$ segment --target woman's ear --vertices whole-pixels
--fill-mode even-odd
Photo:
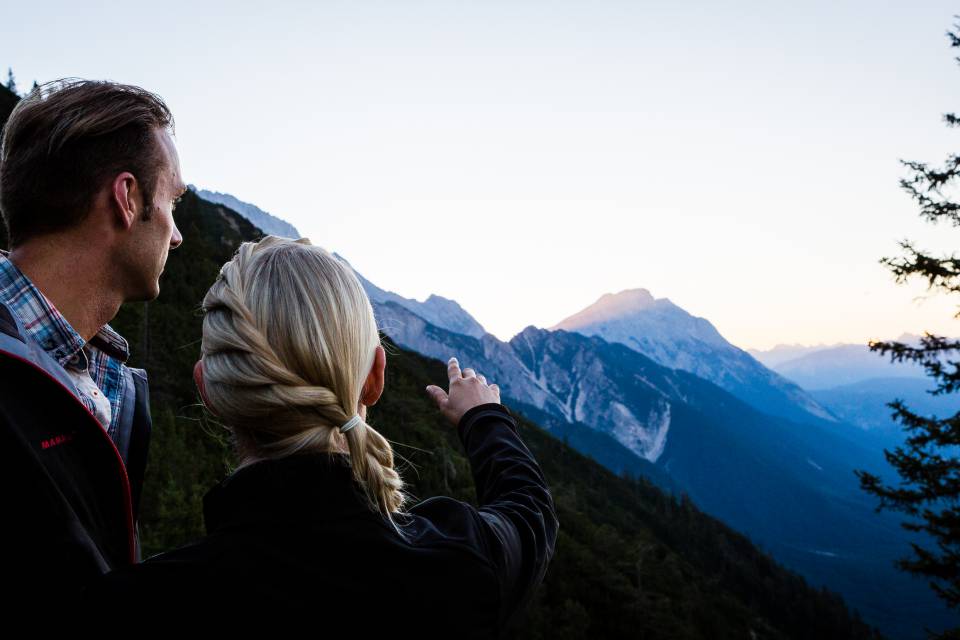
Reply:
[[[366,380],[364,384],[360,399],[361,404],[368,406],[374,405],[379,399],[383,391],[385,383],[385,351],[382,345],[377,345],[373,364]]]
[[[196,362],[193,371],[193,377],[196,385],[200,393],[203,403],[210,412],[216,414],[209,400],[206,395],[203,376],[203,363],[202,358]]]

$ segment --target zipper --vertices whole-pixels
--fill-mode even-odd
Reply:
[[[0,350],[0,354],[2,354],[25,363],[37,370],[68,393],[75,403],[79,405],[95,424],[97,431],[105,437],[115,455],[121,474],[123,482],[128,548],[128,558],[131,564],[136,564],[136,546],[132,508],[132,493],[126,467],[118,450],[112,439],[89,409],[74,393],[42,367],[31,361],[8,351]]]

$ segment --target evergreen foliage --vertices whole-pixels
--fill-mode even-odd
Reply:
[[[934,542],[933,548],[911,542],[913,556],[899,560],[897,564],[901,569],[928,579],[931,587],[950,607],[960,610],[960,462],[957,455],[960,442],[960,413],[948,417],[924,416],[910,410],[901,399],[888,404],[908,435],[903,445],[884,453],[901,478],[899,485],[886,484],[876,475],[863,471],[856,472],[865,491],[880,498],[877,510],[890,509],[903,512],[907,517],[902,526]],[[912,173],[899,184],[919,205],[921,217],[934,224],[942,221],[960,227],[960,203],[953,201],[949,194],[960,174],[960,154],[948,156],[942,167],[933,168],[922,162],[900,160]],[[960,362],[948,358],[960,348],[960,341],[925,333],[918,347],[896,342],[871,341],[870,349],[884,355],[889,354],[892,362],[909,361],[921,364],[938,385],[930,393],[934,395],[953,393],[960,387]],[[955,255],[938,257],[918,248],[909,239],[899,243],[906,255],[881,260],[902,284],[915,275],[927,280],[928,289],[948,293],[960,293],[960,259]],[[951,47],[960,47],[960,24],[955,24],[952,31],[947,32]],[[942,117],[949,128],[960,125],[960,117],[950,112]],[[960,637],[960,627],[944,633],[942,637]]]

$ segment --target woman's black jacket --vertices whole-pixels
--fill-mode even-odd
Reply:
[[[362,490],[353,480],[348,456],[341,454],[298,454],[282,459],[260,461],[240,469],[207,493],[203,505],[208,536],[197,542],[102,576],[83,596],[90,607],[108,603],[111,610],[165,626],[188,620],[231,626],[244,621],[329,625],[366,634],[376,632],[431,637],[467,638],[503,637],[541,582],[554,551],[558,528],[553,500],[539,465],[519,436],[515,419],[501,403],[490,403],[471,408],[458,423],[458,433],[472,467],[479,507],[447,497],[428,498],[410,509],[411,518],[397,520],[407,540],[367,506]]]

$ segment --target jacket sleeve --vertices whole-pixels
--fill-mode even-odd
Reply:
[[[522,611],[543,579],[554,552],[559,525],[553,500],[540,467],[520,437],[516,420],[503,404],[488,403],[468,409],[458,424],[458,433],[470,463],[477,493],[478,509],[457,500],[461,514],[465,513],[469,521],[467,526],[479,552],[483,554],[494,569],[500,586],[500,622],[502,627],[509,626],[517,614]],[[434,498],[421,503],[424,514],[429,516],[431,501],[436,506],[453,500],[449,498]]]

